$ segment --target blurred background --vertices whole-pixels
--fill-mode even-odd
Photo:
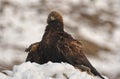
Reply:
[[[108,76],[111,79],[120,79],[120,9],[120,0],[0,0],[0,71],[8,69],[12,69],[13,65],[15,65],[20,64],[24,62],[28,53],[24,52],[25,48],[26,48],[32,43],[40,41],[44,32],[45,28],[46,24],[47,26],[46,20],[49,13],[54,10],[60,12],[62,15],[64,19],[65,26],[65,30],[69,33],[75,38],[82,41],[84,46],[85,53],[93,65],[98,71],[104,75]]]

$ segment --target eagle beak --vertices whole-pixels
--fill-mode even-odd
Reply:
[[[50,17],[51,21],[54,21],[55,19],[56,18],[52,16]]]

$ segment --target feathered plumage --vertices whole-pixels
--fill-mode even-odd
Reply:
[[[48,16],[47,23],[49,24],[46,27],[46,28],[45,32],[41,41],[33,44],[25,51],[29,51],[28,57],[27,57],[26,61],[36,62],[40,64],[43,64],[49,62],[47,61],[58,62],[66,62],[80,69],[85,70],[88,68],[90,69],[91,73],[92,73],[97,76],[102,77],[100,78],[104,79],[91,64],[86,57],[83,52],[82,46],[81,42],[76,40],[69,34],[64,31],[64,25],[62,16],[58,13],[58,12],[55,11],[51,12]]]

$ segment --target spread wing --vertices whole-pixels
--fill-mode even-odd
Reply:
[[[27,57],[26,60],[27,61],[29,61],[39,63],[39,60],[40,58],[38,54],[38,50],[40,46],[40,42],[38,42],[31,44],[25,51],[25,52],[29,52]]]

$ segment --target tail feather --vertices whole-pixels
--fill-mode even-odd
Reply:
[[[75,66],[77,67],[83,71],[87,71],[87,72],[96,76],[98,76],[102,79],[106,79],[102,76],[101,75],[92,65],[90,68],[83,65],[78,65],[80,66]]]
[[[92,68],[90,68],[92,73],[96,76],[98,76],[103,79],[106,79],[102,76],[101,75],[93,66]]]

